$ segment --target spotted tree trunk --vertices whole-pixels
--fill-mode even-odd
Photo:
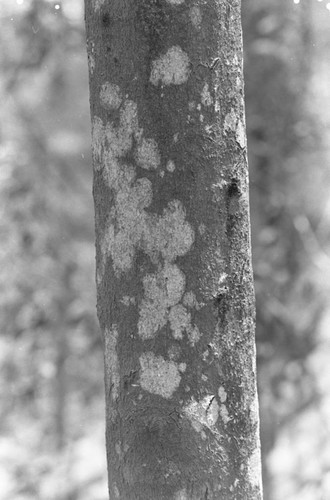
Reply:
[[[90,82],[95,205],[98,314],[103,335],[105,356],[106,426],[110,499],[129,500],[261,499],[254,331],[254,298],[250,254],[247,161],[244,114],[240,4],[238,0],[86,0],[86,19]]]

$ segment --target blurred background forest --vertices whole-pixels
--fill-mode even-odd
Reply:
[[[104,428],[103,359],[95,311],[94,260],[94,234],[87,61],[83,17],[83,0],[0,0],[0,89],[1,111],[0,138],[0,304],[0,500],[107,500]],[[258,366],[265,500],[328,500],[330,496],[330,104],[330,3],[320,0],[243,0],[247,121],[250,171],[253,251],[257,307]]]

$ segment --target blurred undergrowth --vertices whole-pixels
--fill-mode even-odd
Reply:
[[[0,88],[1,110],[0,143],[0,301],[1,307],[0,330],[0,499],[30,500],[106,500],[106,487],[102,352],[95,311],[93,210],[87,70],[82,0],[3,0],[0,6]],[[328,195],[330,184],[330,133],[329,88],[330,64],[328,60],[330,14],[322,3],[315,0],[301,0],[299,4],[286,0],[243,0],[247,118],[251,187],[252,233],[257,304],[257,335],[265,493],[265,500],[324,500],[330,497],[329,401],[326,351],[329,347],[328,321],[330,214]]]
[[[3,6],[0,35],[2,73],[0,81],[2,120],[0,133],[1,287],[1,345],[0,356],[1,384],[0,467],[1,499],[105,499],[105,459],[103,455],[103,422],[104,416],[102,355],[95,312],[93,208],[91,190],[89,105],[84,33],[82,17],[65,15],[65,9],[54,10],[54,3],[36,0],[19,5]]]

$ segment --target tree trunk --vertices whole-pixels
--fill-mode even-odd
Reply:
[[[86,0],[86,17],[90,80],[95,199],[98,314],[104,339],[105,363],[107,449],[110,499],[144,500],[261,499],[258,411],[256,388],[254,328],[254,297],[250,255],[247,164],[244,114],[240,4],[238,0],[198,2],[179,0]]]

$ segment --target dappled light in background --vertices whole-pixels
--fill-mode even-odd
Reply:
[[[329,90],[330,68],[328,58],[330,15],[325,5],[311,0],[301,0],[298,5],[285,0],[269,1],[246,0],[243,4],[248,141],[250,165],[251,207],[253,252],[257,307],[258,368],[265,495],[266,499],[324,499],[330,497],[329,482],[330,437],[328,423],[330,419],[329,392],[324,381],[329,373],[326,360],[329,356],[329,333],[327,325],[329,288],[329,189],[330,185],[329,114],[330,97]]]
[[[94,260],[94,234],[87,67],[82,0],[2,0],[0,4],[0,92],[2,116],[0,139],[1,334],[0,339],[1,403],[0,408],[0,500],[75,500],[103,500],[107,499],[104,421],[103,356],[95,309]],[[330,355],[330,310],[328,305],[330,273],[330,116],[330,3],[322,0],[242,0],[243,13],[248,139],[250,170],[252,231],[257,309],[257,331],[265,500],[318,500],[330,498],[330,373],[328,368]]]
[[[1,356],[0,498],[30,499],[102,499],[106,498],[104,442],[104,408],[102,355],[95,312],[93,205],[91,193],[92,187],[87,67],[82,2],[63,2],[61,9],[56,9],[56,2],[26,1],[19,4],[1,3],[1,77],[0,84],[2,115],[0,154],[1,228]]]

